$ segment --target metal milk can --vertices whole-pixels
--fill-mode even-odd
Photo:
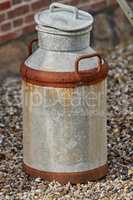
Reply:
[[[107,152],[106,129],[106,79],[108,71],[108,66],[104,59],[90,47],[90,32],[92,28],[93,18],[89,13],[79,10],[78,8],[58,3],[53,3],[48,10],[42,11],[35,15],[36,29],[38,33],[38,40],[32,41],[29,47],[29,56],[21,67],[23,95],[23,126],[24,168],[26,172],[33,176],[39,176],[50,181],[55,180],[64,183],[70,182],[73,183],[83,183],[92,180],[96,180],[106,175],[107,171]],[[32,53],[32,46],[33,42],[38,42],[38,49]]]

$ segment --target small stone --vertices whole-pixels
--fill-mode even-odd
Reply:
[[[128,170],[128,176],[133,175],[133,167],[129,169]]]
[[[40,182],[41,180],[41,178],[37,178],[36,177],[35,182]]]
[[[0,128],[4,128],[6,126],[4,124],[0,123]]]
[[[4,153],[0,153],[0,160],[5,160],[6,158],[5,154]]]
[[[3,137],[1,135],[0,138],[0,145],[2,145],[4,140],[3,141]]]

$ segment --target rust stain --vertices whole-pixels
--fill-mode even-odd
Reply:
[[[26,86],[26,90],[30,92],[33,92],[36,88],[36,86],[30,83],[26,82],[25,81]]]
[[[38,70],[29,68],[29,67],[24,64],[21,65],[21,75],[23,79],[24,80],[34,85],[45,86],[43,87],[49,86],[47,87],[66,88],[74,88],[79,86],[80,85],[92,85],[102,81],[103,80],[107,77],[108,71],[108,65],[105,61],[103,64],[100,64],[100,68],[99,70],[95,68],[90,70],[84,70],[81,72],[51,72]]]
[[[36,99],[37,101],[37,98],[34,98],[38,96],[36,94],[40,93],[40,88],[42,88],[42,87],[34,85],[30,83],[26,82],[24,82],[25,87],[25,91],[24,91],[26,95],[27,100],[26,98],[28,105],[28,109],[31,113],[32,109],[32,107],[35,102]]]
[[[27,156],[28,154],[30,158],[32,155],[32,150],[31,152],[32,148],[31,149],[32,145],[32,144],[30,139],[28,139],[29,137],[27,136],[30,136],[32,128],[32,105],[31,100],[32,94],[30,84],[26,83],[28,82],[23,81],[23,89],[24,103],[23,107],[24,111],[23,113],[24,129],[24,138],[27,137],[28,141],[27,140],[28,144],[29,151],[27,152]]]
[[[70,107],[72,103],[72,99],[74,96],[74,90],[76,89],[72,88],[62,88],[62,90],[61,90],[63,94],[64,106],[65,108]]]
[[[99,93],[101,91],[103,83],[101,82],[97,83],[99,84],[94,85],[94,86],[96,93]]]
[[[47,92],[47,94],[49,97],[53,97],[57,98],[57,94],[58,95],[56,90],[55,89],[51,89],[50,91],[50,88]]]
[[[69,182],[73,183],[71,184],[83,183],[87,183],[89,181],[95,181],[102,178],[102,177],[106,176],[108,169],[107,164],[100,166],[97,168],[86,171],[78,172],[59,172],[53,172],[41,171],[37,169],[31,168],[33,167],[26,165],[28,164],[23,163],[24,170],[29,174],[34,177],[40,177],[46,180],[51,181],[55,180],[56,181],[60,182],[61,184],[65,184]]]

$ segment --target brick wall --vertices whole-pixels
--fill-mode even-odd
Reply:
[[[47,7],[51,2],[54,2],[51,0],[0,0],[0,43],[17,38],[24,34],[32,32],[35,30],[35,26],[33,17],[36,12]],[[116,1],[114,0],[81,0],[64,0],[63,2],[74,5],[78,5],[81,9],[92,12],[93,13],[100,12],[98,11],[104,9],[107,7],[111,5],[112,6],[116,6]]]

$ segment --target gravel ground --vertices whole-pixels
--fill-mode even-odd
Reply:
[[[0,153],[0,161],[1,165],[0,172],[0,200],[6,200],[4,199],[15,200],[19,199],[30,200],[34,199],[43,200],[82,200],[108,200],[115,199],[128,200],[133,199],[133,150],[132,146],[133,128],[133,65],[133,58],[132,54],[133,50],[133,45],[127,45],[127,47],[118,47],[113,51],[109,55],[110,70],[108,78],[108,119],[107,123],[108,131],[108,157],[109,171],[107,176],[103,179],[97,182],[88,182],[88,184],[78,184],[73,186],[69,183],[62,186],[56,182],[51,182],[51,183],[44,181],[39,178],[32,178],[25,174],[22,167],[22,118],[21,95],[21,82],[19,78],[14,77],[6,78],[2,83],[0,89],[0,146],[1,144]]]

